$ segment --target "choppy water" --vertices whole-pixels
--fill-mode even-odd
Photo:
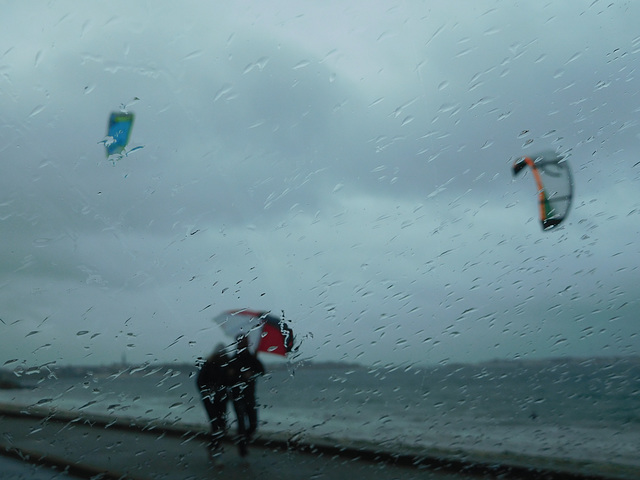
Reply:
[[[300,367],[274,370],[258,381],[261,431],[285,433],[297,438],[329,437],[373,442],[381,448],[437,448],[475,452],[494,452],[640,466],[640,358],[608,360],[566,360],[450,366],[426,369],[371,369],[359,367]],[[82,378],[63,378],[42,380],[32,389],[0,391],[0,402],[27,405],[55,406],[61,409],[139,418],[158,419],[204,425],[205,417],[192,372],[164,367],[158,370],[151,367],[138,371],[126,370],[119,375],[86,375]]]

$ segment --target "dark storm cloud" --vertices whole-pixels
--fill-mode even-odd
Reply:
[[[633,352],[632,335],[637,227],[632,222],[640,208],[637,191],[635,61],[639,43],[625,5],[592,3],[505,6],[483,1],[453,13],[451,5],[410,3],[257,5],[252,2],[223,7],[168,5],[161,9],[127,4],[127,15],[110,8],[61,2],[29,10],[34,19],[21,32],[3,22],[15,43],[0,58],[2,156],[4,160],[0,217],[6,247],[0,254],[5,313],[14,358],[51,343],[37,358],[99,362],[119,358],[123,349],[135,360],[191,357],[221,336],[209,319],[219,310],[244,306],[287,311],[309,357],[375,360],[411,363],[508,357]],[[535,186],[529,177],[511,180],[512,159],[549,148],[569,152],[576,183],[575,206],[562,230],[542,234],[536,216]],[[130,145],[145,147],[114,163],[107,161],[102,144],[109,112],[123,105],[137,114]],[[24,8],[13,7],[17,16],[28,15]],[[74,335],[88,330],[100,336]]]

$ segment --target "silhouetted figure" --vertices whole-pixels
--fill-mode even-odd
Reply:
[[[197,377],[197,385],[199,390],[209,419],[210,427],[210,436],[209,449],[210,455],[214,458],[221,453],[220,441],[224,436],[226,432],[227,403],[229,398],[227,389],[230,384],[229,370],[229,358],[226,352],[223,344],[219,344],[201,367]]]
[[[256,356],[249,351],[247,338],[243,336],[237,339],[237,348],[236,355],[229,361],[229,373],[231,381],[231,395],[238,424],[238,444],[240,455],[244,457],[248,454],[247,445],[258,425],[256,399],[256,378],[265,373],[264,366]]]

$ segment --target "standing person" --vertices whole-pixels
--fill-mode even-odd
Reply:
[[[250,352],[247,336],[240,336],[237,340],[237,349],[235,357],[230,360],[229,367],[231,394],[238,424],[238,446],[241,457],[248,455],[248,442],[258,427],[256,399],[256,378],[265,373],[265,368],[258,358]]]
[[[227,389],[230,384],[230,379],[228,374],[229,358],[226,352],[224,344],[218,344],[211,355],[207,359],[202,366],[197,376],[197,383],[207,415],[209,419],[210,429],[210,440],[208,445],[209,453],[214,461],[222,452],[220,442],[226,432],[226,423],[228,395]]]

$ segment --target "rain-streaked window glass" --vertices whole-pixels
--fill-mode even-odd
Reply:
[[[479,472],[491,476],[545,471],[632,478],[640,476],[640,341],[637,324],[640,247],[639,3],[631,2],[368,1],[282,2],[9,2],[0,17],[0,466],[20,478],[64,474],[88,477],[103,474],[203,479],[220,467],[227,472],[287,472],[294,478],[374,475],[378,478],[435,478]]]

